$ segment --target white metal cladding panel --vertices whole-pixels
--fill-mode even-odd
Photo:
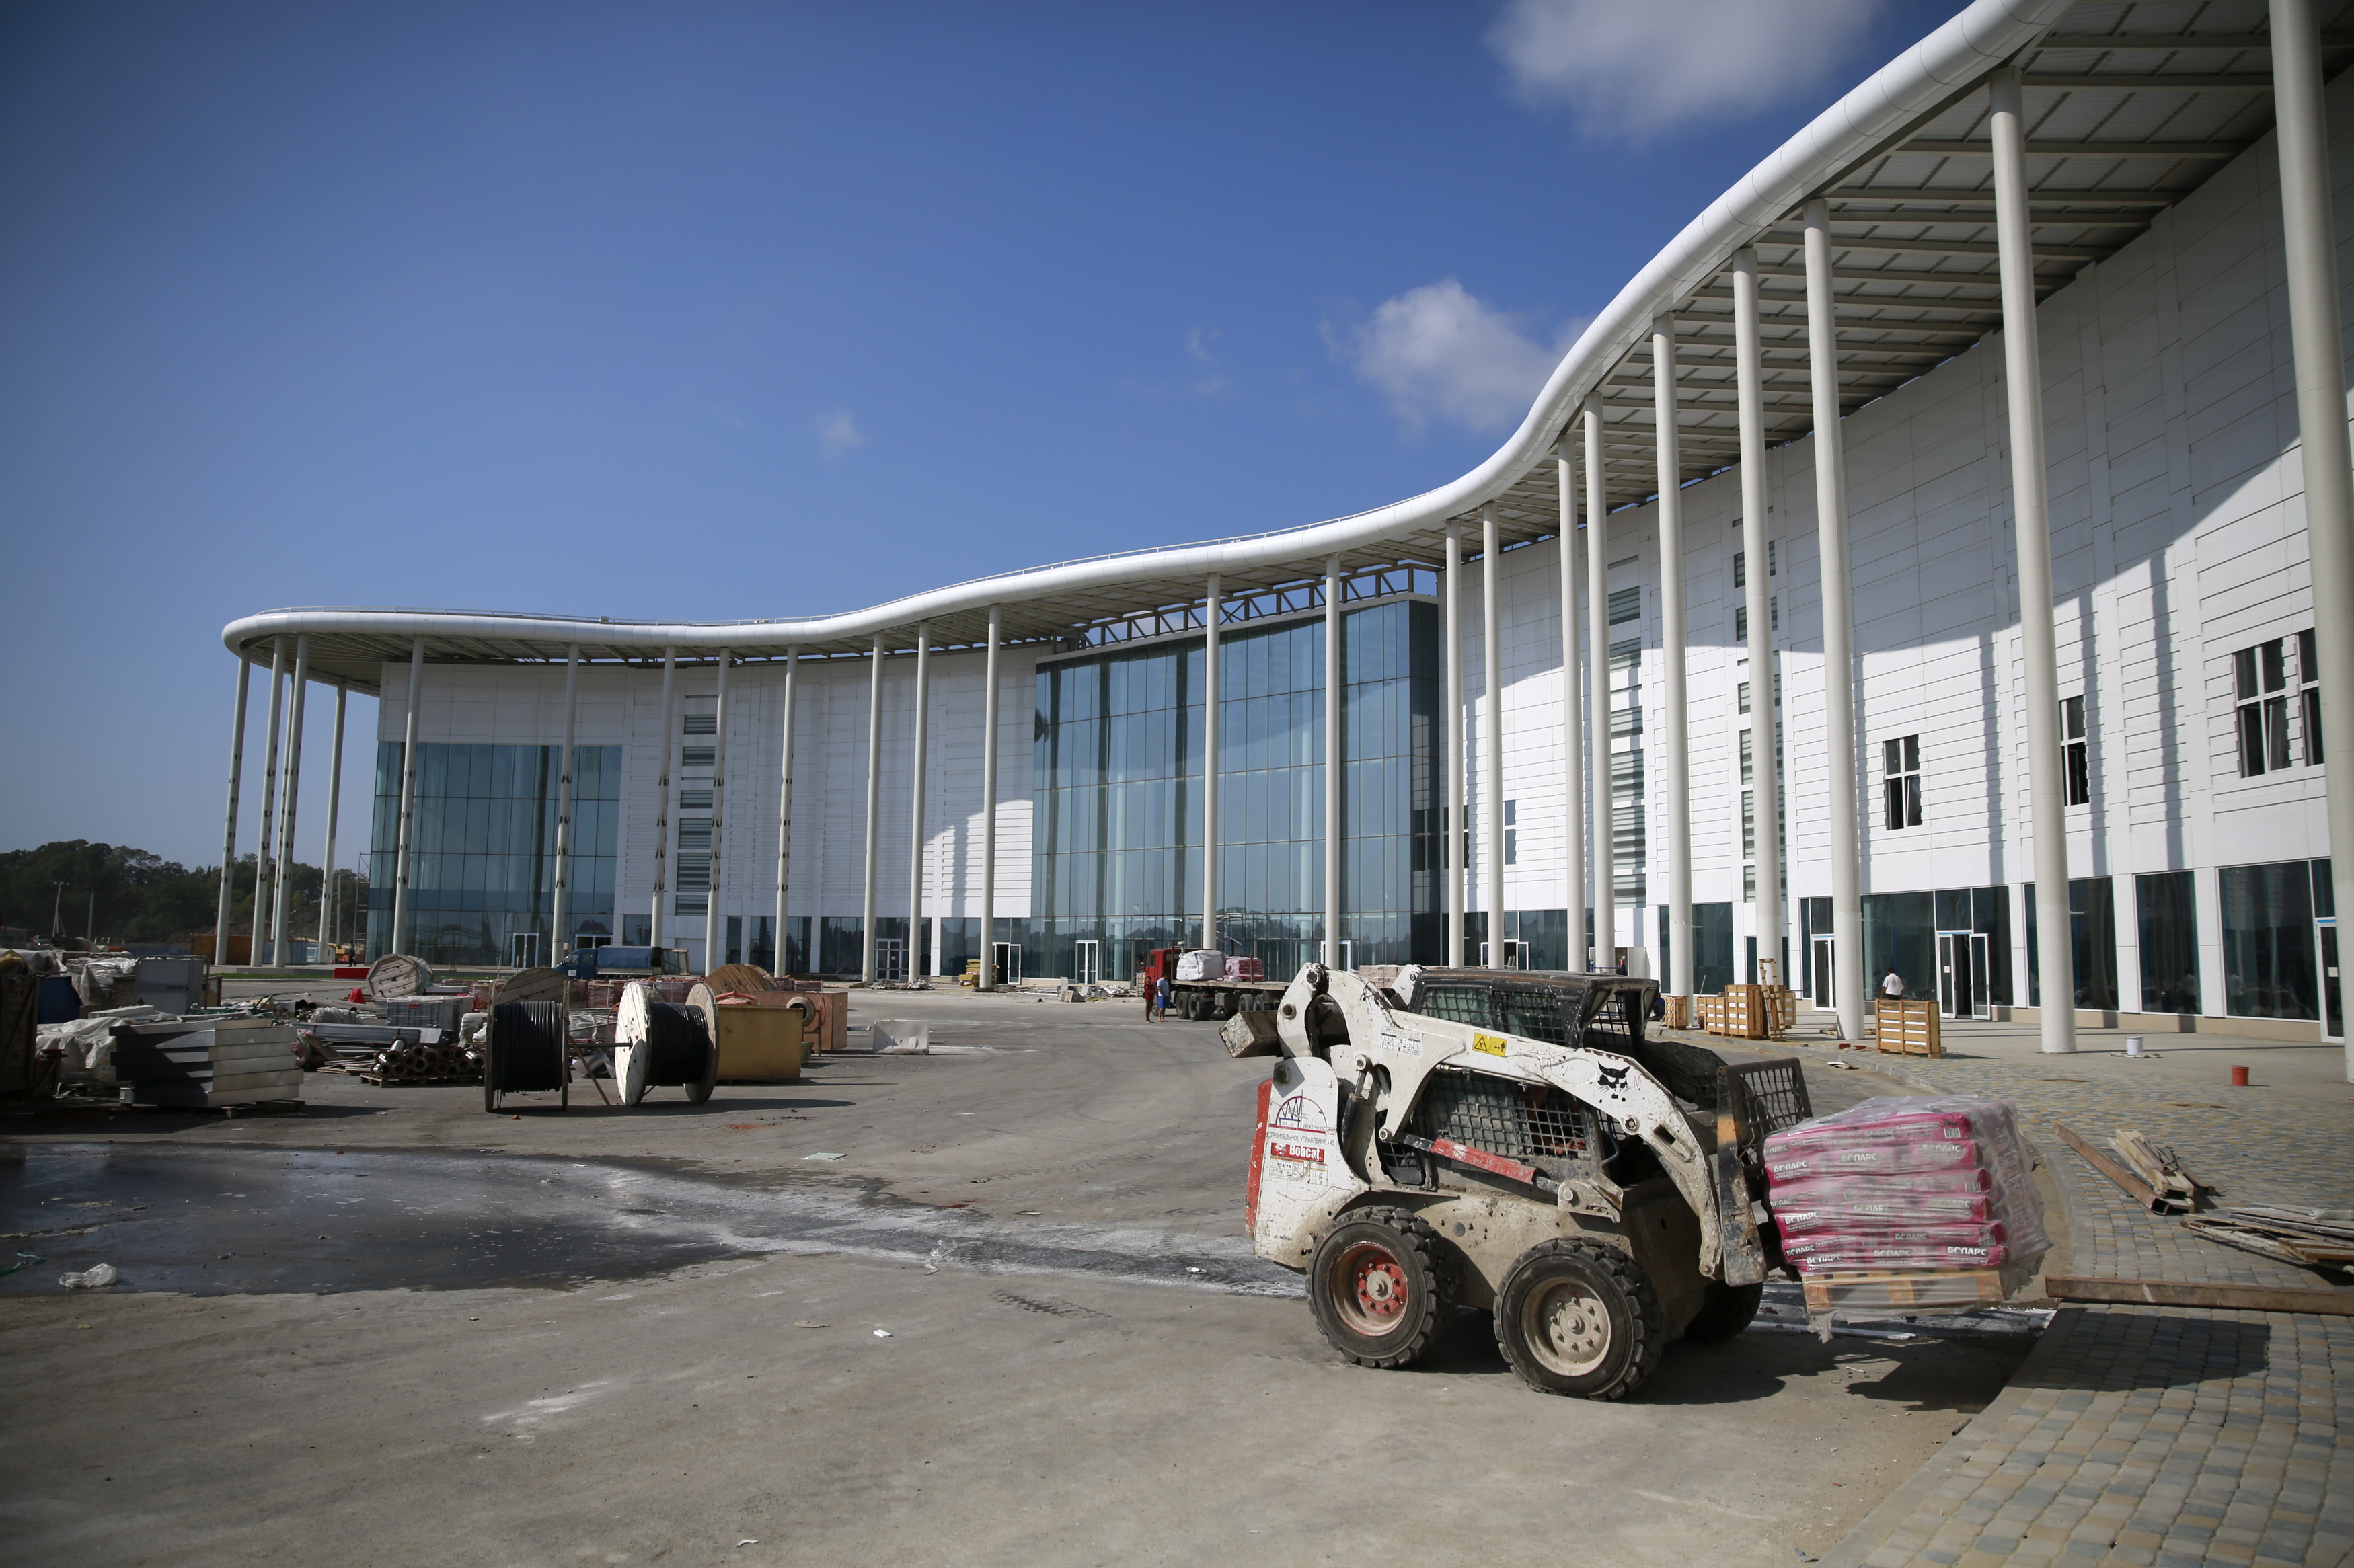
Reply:
[[[2269,143],[2189,199],[2149,234],[2048,302],[2041,312],[2062,695],[2085,695],[2097,800],[2071,812],[2072,869],[2081,876],[2326,853],[2317,769],[2242,781],[2236,777],[2230,652],[2311,624]],[[1883,891],[2023,880],[2025,748],[1999,342],[1990,342],[1846,419],[1851,570],[1861,679],[1858,774],[1869,889]],[[1737,764],[1723,756],[1740,725],[1731,715],[1730,582],[1719,537],[1737,503],[1737,476],[1728,473],[1685,490],[1695,900],[1710,902],[1738,877]],[[1827,894],[1819,587],[1815,553],[1810,440],[1768,454],[1780,609],[1793,895]],[[1558,591],[1550,551],[1508,556],[1507,647],[1507,789],[1522,822],[1559,821],[1558,756],[1558,614],[1534,599]],[[1654,904],[1665,884],[1653,506],[1611,515],[1608,558],[1642,557],[1612,582],[1642,581],[1648,817]],[[1878,820],[1879,739],[1920,734],[1927,799],[1923,827],[1889,834]],[[1513,906],[1556,906],[1560,834],[1526,838],[1507,889]],[[1467,593],[1467,684],[1478,689],[1477,597]],[[2341,167],[2354,163],[2342,89],[2334,93]]]

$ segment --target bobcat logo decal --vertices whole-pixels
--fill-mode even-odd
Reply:
[[[1625,1088],[1629,1069],[1623,1066],[1617,1069],[1604,1067],[1598,1068],[1599,1087],[1606,1091],[1619,1091]]]

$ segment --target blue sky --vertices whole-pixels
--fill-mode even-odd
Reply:
[[[1297,524],[1394,499],[1454,477],[1493,448],[1570,332],[1729,182],[1835,96],[1957,7],[1889,0],[1522,0],[1484,5],[134,5],[16,3],[0,17],[0,519],[16,675],[0,689],[0,849],[73,837],[137,844],[193,864],[217,860],[232,668],[217,633],[236,615],[291,604],[402,605],[709,619],[838,609],[990,570],[1143,545]],[[313,702],[302,858],[323,824],[326,727]],[[365,790],[366,744],[350,747],[346,782]]]

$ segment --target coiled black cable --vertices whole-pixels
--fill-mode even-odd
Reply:
[[[701,1083],[706,1075],[713,1043],[699,1013],[683,1005],[648,999],[643,1048],[648,1054],[645,1084],[649,1086],[673,1086]]]
[[[491,1010],[484,1062],[484,1082],[488,1093],[536,1092],[562,1089],[565,1086],[568,1021],[563,1003],[546,1001],[496,1003]]]

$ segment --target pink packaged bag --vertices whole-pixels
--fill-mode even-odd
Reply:
[[[1878,1099],[1775,1133],[1764,1144],[1771,1205],[1785,1255],[1807,1277],[1860,1270],[1980,1268],[2031,1260],[2050,1248],[2014,1109],[2008,1102],[1957,1097]]]

